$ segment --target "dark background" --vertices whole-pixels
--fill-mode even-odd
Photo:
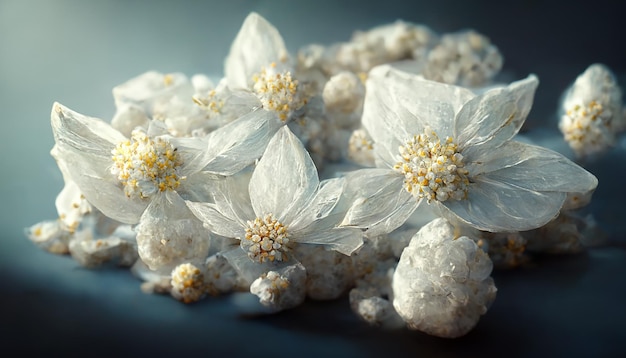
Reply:
[[[364,325],[349,310],[347,298],[332,302],[310,302],[293,310],[269,317],[252,317],[241,314],[240,302],[246,295],[234,295],[185,306],[166,296],[143,295],[138,282],[128,271],[108,268],[96,270],[83,269],[71,259],[42,252],[26,239],[23,230],[34,223],[55,217],[54,200],[64,183],[49,152],[53,144],[49,115],[54,100],[88,115],[110,120],[114,112],[111,88],[148,70],[221,76],[224,56],[248,12],[257,10],[280,30],[292,54],[305,44],[347,41],[353,32],[401,19],[426,25],[440,33],[472,28],[488,36],[504,55],[504,71],[518,79],[535,72],[541,80],[525,131],[532,135],[534,129],[556,129],[555,114],[561,92],[594,61],[606,64],[616,73],[622,86],[626,83],[625,16],[619,2],[597,1],[373,1],[44,1],[0,0],[0,193],[2,233],[0,237],[0,347],[7,352],[61,355],[110,356],[148,355],[166,356],[227,354],[231,356],[329,356],[358,357],[394,354],[398,356],[580,356],[609,357],[624,353],[626,334],[626,261],[622,179],[626,175],[624,151],[617,150],[587,167],[601,180],[591,208],[610,239],[608,244],[578,255],[537,257],[532,265],[517,270],[493,272],[499,292],[495,303],[470,334],[455,340],[440,339],[409,331],[387,332]]]

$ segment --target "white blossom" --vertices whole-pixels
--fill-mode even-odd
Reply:
[[[242,275],[252,281],[276,265],[298,262],[293,256],[293,245],[304,244],[322,245],[348,255],[362,244],[360,230],[335,228],[340,219],[334,211],[343,191],[344,181],[340,178],[320,182],[315,165],[301,143],[287,127],[282,127],[270,142],[249,179],[248,190],[241,190],[241,185],[236,178],[227,178],[215,187],[213,202],[199,202],[187,201],[187,205],[209,230],[218,235],[239,239],[241,248],[224,253],[225,257],[240,271]]]
[[[368,79],[363,119],[363,126],[373,138],[378,168],[358,170],[347,174],[348,187],[355,200],[342,225],[368,228],[370,235],[383,232],[389,232],[398,227],[421,205],[429,205],[442,216],[485,231],[524,231],[542,226],[558,215],[568,193],[586,193],[596,188],[598,179],[560,154],[544,148],[510,140],[523,124],[530,110],[538,80],[534,75],[504,87],[496,87],[478,95],[464,88],[429,81],[387,66],[380,66],[372,71]]]

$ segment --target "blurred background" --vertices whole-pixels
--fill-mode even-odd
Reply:
[[[54,201],[64,182],[49,152],[53,144],[49,113],[55,100],[81,113],[108,120],[115,114],[111,88],[146,71],[200,73],[221,77],[224,58],[247,13],[255,10],[278,28],[292,54],[308,43],[328,44],[349,40],[354,30],[365,30],[400,19],[428,26],[440,34],[472,28],[489,37],[504,55],[504,71],[519,79],[535,72],[541,80],[527,128],[556,127],[555,114],[562,91],[593,62],[604,63],[615,72],[622,87],[626,85],[626,64],[624,10],[616,1],[412,1],[389,0],[333,1],[158,1],[0,0],[0,158],[2,171],[0,177],[1,218],[0,251],[0,341],[3,347],[18,347],[22,353],[84,353],[90,356],[145,354],[165,355],[191,353],[269,356],[279,354],[294,356],[371,356],[391,353],[430,356],[482,355],[513,356],[610,356],[624,348],[626,313],[621,302],[626,293],[626,254],[623,246],[595,249],[581,255],[545,258],[528,269],[493,273],[499,290],[495,304],[468,336],[452,341],[433,338],[414,331],[387,332],[365,326],[349,310],[347,298],[336,302],[310,302],[302,307],[270,317],[241,317],[234,296],[209,300],[187,307],[167,297],[145,295],[139,291],[139,283],[127,270],[86,270],[69,258],[45,253],[28,241],[22,230],[34,223],[56,217]],[[614,238],[624,241],[622,200],[626,198],[620,182],[625,175],[624,159],[611,156],[589,168],[601,181],[594,203]]]

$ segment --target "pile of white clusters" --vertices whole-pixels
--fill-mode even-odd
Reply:
[[[399,22],[355,34],[351,41],[330,46],[310,45],[291,56],[277,30],[257,13],[248,15],[225,61],[225,77],[215,84],[206,76],[148,72],[112,89],[117,111],[110,122],[86,116],[55,102],[51,116],[55,145],[51,152],[66,182],[56,202],[59,218],[29,227],[26,235],[45,251],[73,256],[81,265],[92,267],[111,262],[131,268],[146,292],[166,293],[185,303],[241,290],[258,296],[259,306],[269,313],[294,308],[308,299],[329,300],[348,296],[354,312],[366,322],[388,328],[406,327],[442,337],[459,337],[470,331],[496,298],[496,288],[491,275],[493,264],[508,267],[524,262],[528,250],[569,252],[579,250],[591,223],[575,211],[589,202],[598,182],[595,176],[557,152],[514,140],[530,110],[539,80],[533,75],[507,85],[492,82],[502,65],[502,56],[486,37],[472,31],[439,35],[422,26]],[[597,140],[606,141],[623,122],[616,88],[599,66],[577,83],[566,101],[566,118],[561,127],[581,153],[595,151]]]

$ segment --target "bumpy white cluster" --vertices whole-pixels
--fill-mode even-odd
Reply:
[[[253,260],[258,262],[275,261],[280,261],[287,260],[287,256],[285,253],[290,250],[288,246],[289,242],[287,231],[287,227],[275,219],[271,213],[261,218],[256,218],[252,221],[247,222],[248,227],[246,227],[244,240],[241,241],[241,246],[248,250],[248,256]]]
[[[405,176],[404,183],[407,191],[417,198],[425,198],[430,202],[435,199],[442,202],[449,199],[461,200],[466,198],[469,183],[468,172],[464,167],[463,157],[457,150],[457,146],[451,137],[447,137],[443,145],[436,133],[429,128],[425,128],[424,133],[415,136],[407,141],[405,145],[399,148],[400,153],[399,161],[393,168]]]
[[[605,65],[595,64],[587,68],[566,91],[562,105],[562,112],[559,123],[559,128],[563,134],[565,140],[573,150],[577,157],[585,157],[601,153],[615,144],[616,134],[622,130],[625,124],[622,115],[621,91],[612,72]]]
[[[262,275],[250,285],[250,292],[258,297],[261,304],[274,312],[292,308],[297,306],[305,300],[305,293],[306,271],[302,264],[295,264],[277,271],[270,271]]]
[[[492,262],[485,252],[480,249],[473,240],[465,236],[456,237],[454,227],[444,219],[436,219],[420,229],[402,253],[393,277],[392,285],[394,297],[393,305],[397,312],[406,322],[408,327],[436,336],[452,338],[461,336],[469,332],[477,323],[481,315],[485,314],[496,296],[496,289],[493,280],[490,276],[492,269]]]
[[[588,103],[581,105],[578,104],[567,110],[565,115],[561,121],[560,128],[563,133],[565,139],[573,150],[579,155],[586,153],[594,153],[602,151],[606,146],[614,144],[614,137],[610,125],[602,115],[604,110],[601,104],[593,100]]]
[[[133,131],[130,140],[119,143],[112,152],[112,159],[114,164],[111,168],[111,172],[121,182],[128,197],[135,198],[148,198],[156,193],[178,188],[183,177],[179,176],[179,168],[182,164],[182,160],[173,146],[163,138],[158,137],[153,141],[141,128]]]
[[[484,85],[500,71],[504,60],[497,48],[491,44],[487,37],[474,31],[465,31],[442,36],[441,42],[428,53],[423,73],[425,78],[441,82],[472,87]]]
[[[185,263],[177,266],[171,273],[171,295],[177,299],[185,303],[192,303],[201,299],[206,293],[204,281],[204,275],[198,267],[190,263]]]
[[[301,94],[298,88],[299,84],[297,80],[293,78],[290,71],[277,72],[276,68],[276,64],[272,63],[268,68],[262,68],[260,73],[254,75],[252,79],[253,81],[253,89],[265,109],[276,112],[279,118],[283,121],[287,121],[293,112],[301,108],[308,101]]]

